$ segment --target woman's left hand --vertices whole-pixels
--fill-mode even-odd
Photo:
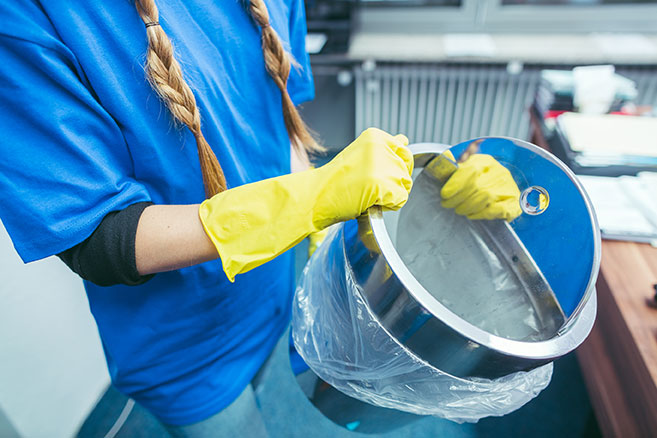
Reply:
[[[460,163],[458,168],[449,178],[441,190],[442,202],[443,207],[454,208],[457,214],[464,215],[471,219],[503,219],[510,222],[522,213],[519,202],[520,192],[509,170],[488,154],[473,154],[464,163]]]

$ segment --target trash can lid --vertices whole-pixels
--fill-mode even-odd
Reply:
[[[513,340],[538,341],[552,338],[580,313],[593,292],[600,261],[600,235],[592,205],[577,178],[564,164],[547,152],[522,140],[499,137],[485,137],[464,142],[449,148],[457,160],[462,154],[473,152],[471,147],[475,142],[479,153],[491,155],[510,171],[520,190],[522,214],[510,223],[502,221],[471,221],[441,206],[439,191],[442,183],[431,177],[429,166],[418,168],[408,204],[397,213],[384,213],[384,221],[398,253],[411,274],[444,306],[468,322],[492,334]]]

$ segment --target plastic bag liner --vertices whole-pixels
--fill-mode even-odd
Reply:
[[[376,406],[395,409],[419,415],[431,415],[458,422],[475,422],[487,416],[501,416],[516,410],[537,396],[550,383],[553,367],[551,363],[527,372],[519,372],[492,380],[480,378],[457,378],[434,367],[403,346],[387,332],[370,310],[345,260],[344,236],[346,227],[355,225],[354,221],[335,226],[307,264],[298,285],[293,306],[293,338],[297,350],[309,366],[319,377],[347,395]]]

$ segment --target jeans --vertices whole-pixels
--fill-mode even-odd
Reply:
[[[226,408],[218,413],[205,420],[185,426],[175,426],[165,425],[166,429],[173,438],[211,438],[234,437],[269,437],[256,402],[253,385],[249,384],[237,399]]]
[[[228,407],[208,418],[199,422],[183,426],[163,425],[173,438],[220,438],[227,437],[269,438],[256,396],[256,389],[270,373],[266,372],[276,357],[280,361],[285,355],[287,348],[290,330],[286,330],[279,340],[275,348],[251,382],[243,391]]]

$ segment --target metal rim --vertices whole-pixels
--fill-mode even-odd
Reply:
[[[600,233],[591,202],[574,174],[557,158],[537,146],[522,140],[506,137],[479,137],[484,139],[493,138],[510,140],[519,146],[530,150],[552,162],[565,172],[583,196],[590,215],[594,240],[594,260],[587,288],[582,298],[562,329],[551,339],[531,342],[512,340],[494,335],[479,328],[464,320],[444,306],[426,290],[410,272],[397,252],[386,229],[381,208],[377,206],[368,209],[370,225],[383,256],[399,280],[409,293],[418,301],[420,305],[460,334],[478,344],[512,356],[533,359],[549,359],[563,355],[573,350],[584,341],[590,332],[594,323],[597,306],[597,298],[593,292],[600,263]],[[434,143],[422,143],[409,146],[414,155],[426,153],[441,153],[450,146]]]

